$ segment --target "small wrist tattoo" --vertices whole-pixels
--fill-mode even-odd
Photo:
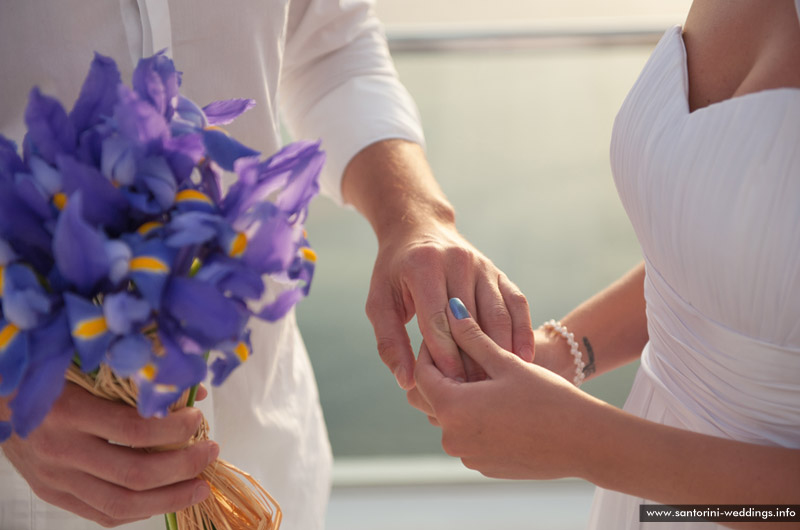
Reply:
[[[588,361],[584,367],[583,372],[585,376],[593,374],[596,370],[595,359],[592,347],[587,337],[583,337],[582,341],[587,351]]]

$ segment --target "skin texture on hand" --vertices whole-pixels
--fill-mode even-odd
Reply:
[[[13,436],[0,446],[8,459],[41,499],[106,527],[112,527],[157,515],[177,511],[201,501],[209,495],[209,487],[205,482],[196,478],[219,454],[219,447],[212,441],[200,442],[187,448],[158,452],[148,452],[141,448],[161,446],[184,446],[202,423],[202,413],[193,407],[179,410],[162,419],[142,419],[135,408],[98,398],[69,382],[43,423],[25,439]],[[5,418],[9,414],[5,402],[0,405],[0,415]]]
[[[343,182],[343,197],[364,215],[371,224],[377,236],[379,248],[365,309],[375,331],[379,354],[404,389],[413,389],[415,357],[404,325],[416,314],[423,337],[437,366],[448,376],[458,380],[479,380],[486,377],[481,368],[462,356],[451,337],[444,308],[450,297],[459,296],[489,335],[503,347],[527,359],[533,358],[533,334],[527,301],[517,287],[487,258],[459,234],[455,226],[454,212],[435,181],[420,146],[400,140],[388,140],[371,145],[354,157],[346,170]]]

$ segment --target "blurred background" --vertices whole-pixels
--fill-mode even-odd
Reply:
[[[428,157],[439,182],[455,207],[460,231],[503,270],[528,296],[534,325],[559,317],[634,266],[642,257],[616,193],[609,169],[608,152],[613,117],[663,31],[684,20],[690,0],[492,0],[378,0],[376,8],[385,25],[400,78],[418,102],[426,133]],[[515,482],[489,480],[464,468],[440,450],[440,432],[406,402],[405,396],[377,355],[372,328],[365,316],[364,306],[377,244],[369,226],[355,211],[339,208],[320,197],[312,205],[307,229],[319,259],[311,295],[298,306],[298,318],[315,370],[335,458],[334,486],[328,518],[328,529],[468,529],[479,528],[577,530],[586,526],[593,487],[579,480]],[[586,391],[621,407],[637,367],[631,365],[584,385]],[[407,326],[415,348],[421,340],[414,320]]]

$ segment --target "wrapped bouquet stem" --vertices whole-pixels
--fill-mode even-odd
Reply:
[[[278,503],[258,482],[245,472],[223,460],[217,459],[204,470],[199,477],[210,485],[211,495],[200,503],[173,514],[167,514],[168,525],[173,524],[179,530],[208,530],[214,528],[218,530],[279,530],[282,514]],[[121,379],[106,365],[102,365],[96,374],[88,374],[81,371],[75,364],[67,370],[67,380],[80,386],[95,396],[136,406],[138,393],[135,382],[130,379]],[[204,421],[187,445],[208,439],[208,424]],[[194,404],[191,389],[172,406],[172,410]],[[155,447],[146,449],[151,451],[172,450],[176,447]]]
[[[318,190],[318,177],[325,158],[317,142],[293,142],[268,158],[235,140],[221,128],[255,104],[246,98],[215,102],[202,108],[180,94],[181,76],[163,52],[139,61],[130,88],[122,83],[115,61],[96,54],[77,101],[68,113],[58,101],[33,88],[25,114],[27,132],[20,152],[13,142],[0,136],[0,397],[12,395],[10,421],[0,423],[0,443],[14,433],[24,438],[43,421],[68,379],[98,396],[135,406],[142,417],[164,416],[174,407],[187,405],[187,395],[210,375],[212,385],[219,385],[254,353],[248,328],[252,318],[276,322],[308,293],[316,259],[303,228],[309,202]],[[278,529],[282,515],[276,501],[248,474],[219,459],[202,473],[213,493],[207,500],[167,519],[182,530]],[[224,191],[219,181],[224,172],[235,174],[235,183]],[[194,441],[207,438],[207,429],[200,429]]]

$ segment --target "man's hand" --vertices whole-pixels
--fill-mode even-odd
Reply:
[[[147,518],[153,515],[174,512],[199,502],[207,497],[210,490],[205,482],[196,478],[208,464],[216,459],[220,449],[214,442],[204,441],[183,449],[150,453],[141,448],[171,445],[184,446],[202,423],[202,413],[192,407],[169,414],[165,419],[142,419],[135,408],[96,397],[68,382],[63,393],[41,425],[24,440],[14,435],[0,446],[5,455],[38,496],[46,501],[106,527],[111,527]],[[6,419],[9,413],[4,403],[0,403],[0,418]]]
[[[533,360],[533,334],[527,301],[516,286],[483,255],[459,234],[455,227],[453,210],[436,183],[420,146],[399,140],[390,140],[371,145],[355,156],[344,173],[343,194],[371,223],[378,239],[379,247],[367,302],[367,314],[374,327],[380,356],[393,373],[401,387],[408,390],[414,387],[413,373],[415,361],[405,324],[416,314],[420,329],[436,365],[446,376],[459,380],[474,380],[484,377],[482,369],[466,357],[462,358],[451,336],[445,309],[450,297],[460,297],[487,334],[501,346],[527,360]]]

